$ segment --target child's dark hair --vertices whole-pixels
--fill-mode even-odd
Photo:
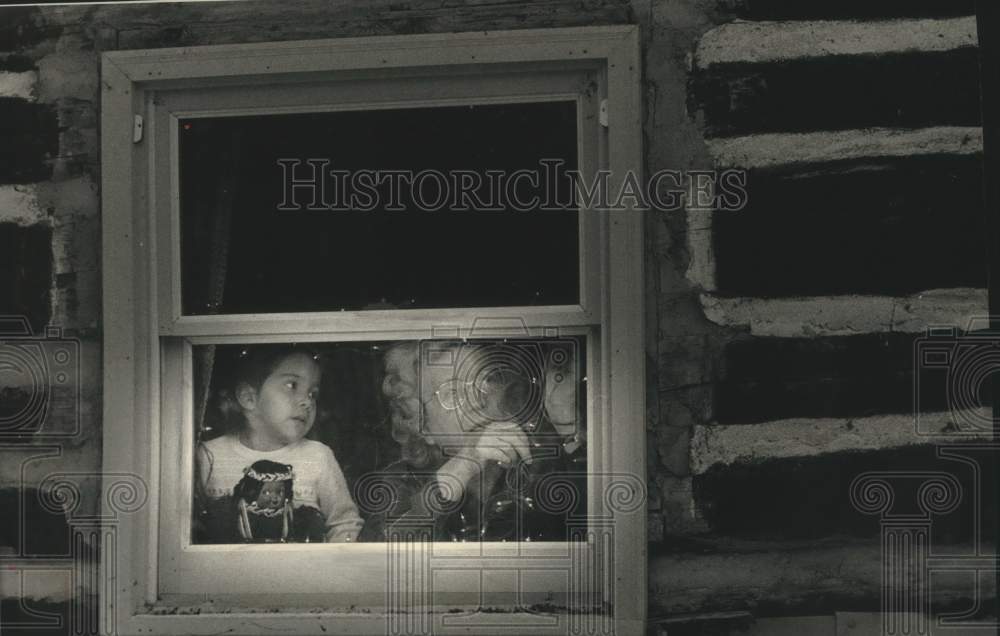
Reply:
[[[266,380],[283,361],[291,355],[305,354],[319,363],[319,356],[315,351],[306,346],[299,344],[280,343],[280,344],[245,345],[238,349],[231,361],[231,372],[226,379],[218,384],[214,399],[222,430],[220,432],[236,430],[243,426],[243,414],[237,399],[238,389],[245,384],[259,391]]]
[[[264,484],[273,481],[283,481],[284,496],[291,501],[293,494],[293,481],[292,466],[268,460],[257,460],[245,472],[244,476],[234,488],[233,493],[234,500],[242,499],[249,504],[256,501],[260,494]]]
[[[267,344],[244,347],[237,355],[231,380],[227,388],[234,391],[243,384],[247,384],[258,391],[268,376],[270,376],[283,360],[294,354],[304,354],[318,361],[318,355],[310,349],[302,345],[296,344]]]

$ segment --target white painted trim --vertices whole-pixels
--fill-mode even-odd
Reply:
[[[650,211],[641,212],[630,208],[609,213],[608,277],[605,297],[608,303],[605,324],[604,352],[605,404],[610,403],[609,417],[602,428],[605,435],[614,434],[602,448],[611,449],[599,466],[609,466],[612,473],[622,470],[644,484],[646,473],[646,447],[645,432],[646,410],[644,274],[645,245],[644,226]],[[610,181],[611,192],[619,191],[627,170],[634,170],[642,184],[642,97],[641,52],[637,29],[630,28],[631,37],[620,40],[614,50],[609,52],[607,88],[609,105],[608,167],[613,171]],[[646,507],[644,503],[630,514],[615,514],[616,587],[615,604],[616,617],[634,622],[619,626],[617,633],[644,633],[633,631],[647,616],[647,530]]]
[[[103,323],[104,449],[102,467],[104,473],[132,473],[144,481],[150,477],[147,458],[152,450],[146,427],[134,425],[144,415],[140,409],[137,354],[143,347],[138,325],[150,319],[136,300],[137,266],[135,216],[131,212],[144,197],[136,192],[135,177],[141,173],[142,155],[133,148],[130,123],[137,105],[131,80],[117,65],[105,59],[102,64],[102,158],[102,223]],[[104,588],[101,606],[113,626],[117,621],[123,628],[144,602],[147,585],[145,574],[150,566],[148,544],[143,538],[146,527],[145,517],[125,519],[113,553],[102,553],[104,578],[110,590]],[[105,499],[102,512],[108,519],[118,519],[120,513]]]
[[[694,61],[697,68],[705,69],[717,64],[749,64],[832,56],[853,56],[913,52],[943,52],[978,45],[978,37],[975,16],[941,19],[911,19],[863,22],[857,21],[791,21],[777,22],[737,21],[719,26],[705,34],[699,42]]]
[[[546,307],[509,307],[463,308],[443,310],[429,309],[302,313],[296,314],[259,314],[180,317],[171,325],[161,325],[160,334],[164,336],[224,336],[236,333],[251,335],[283,335],[287,337],[309,334],[330,337],[355,333],[361,339],[389,339],[392,334],[404,334],[400,339],[427,338],[439,333],[452,332],[458,337],[467,337],[482,319],[515,319],[529,331],[538,331],[547,327],[595,325],[598,318],[579,307],[567,306]],[[495,334],[480,333],[479,335],[518,335],[514,333]]]
[[[106,571],[114,591],[103,594],[107,630],[122,633],[211,633],[233,629],[239,633],[264,633],[276,629],[305,633],[386,633],[386,615],[324,611],[305,615],[299,612],[212,614],[206,607],[188,608],[200,615],[153,615],[146,604],[158,601],[159,562],[156,523],[161,517],[159,476],[159,337],[176,333],[162,324],[156,297],[164,279],[156,277],[156,234],[170,229],[148,224],[152,186],[162,180],[151,159],[157,136],[136,145],[131,144],[131,114],[141,111],[151,91],[197,85],[280,84],[295,81],[298,73],[337,72],[380,72],[384,69],[425,69],[430,66],[473,69],[485,64],[533,65],[545,61],[575,69],[582,58],[601,68],[610,108],[609,129],[598,150],[613,171],[612,183],[641,166],[641,97],[639,37],[635,26],[324,40],[107,53],[103,55],[103,130],[105,378],[104,471],[132,472],[149,487],[150,505],[129,516],[108,505],[105,511],[119,518],[118,550],[105,551]],[[600,364],[591,407],[604,413],[600,433],[594,437],[592,470],[633,477],[645,489],[645,395],[643,301],[643,214],[632,211],[601,213],[604,252],[601,279],[606,291],[593,313],[554,307],[556,317],[582,329],[589,320],[602,325]],[[643,491],[634,509],[613,511],[614,625],[616,634],[643,634],[646,609],[646,509]],[[365,546],[284,546],[290,554],[307,555],[318,547],[329,554],[339,550],[383,551],[376,561],[385,564],[384,544]],[[187,334],[211,340],[234,336],[199,318]],[[537,627],[538,615],[503,614],[503,619],[536,621],[529,629],[538,633],[566,633],[565,617],[549,628]],[[260,317],[240,318],[241,326],[267,324],[257,338],[275,337],[274,321]],[[509,633],[510,627],[488,621],[468,626],[477,633]],[[295,328],[311,330],[306,336],[318,338],[323,328],[306,317]],[[573,543],[531,546],[545,553]],[[594,480],[594,486],[608,485],[610,476]],[[393,330],[403,324],[380,325]]]
[[[436,34],[258,43],[109,52],[104,54],[106,59],[127,71],[135,82],[161,82],[202,78],[228,78],[258,75],[273,76],[295,73],[468,65],[473,64],[554,61],[564,62],[583,59],[606,60],[618,56],[622,44],[633,37],[636,26],[615,26]]]

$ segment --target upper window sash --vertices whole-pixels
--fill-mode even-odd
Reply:
[[[149,93],[146,101],[152,124],[148,129],[151,166],[149,191],[159,257],[149,263],[156,270],[158,333],[164,336],[225,336],[237,333],[294,335],[306,333],[341,334],[375,338],[422,334],[439,325],[443,315],[461,330],[470,330],[477,318],[521,316],[529,328],[599,324],[600,318],[601,279],[600,274],[602,215],[585,208],[580,209],[578,250],[579,304],[565,305],[423,309],[205,315],[182,315],[178,127],[180,119],[261,114],[317,112],[479,104],[516,103],[573,100],[577,105],[577,146],[578,168],[586,180],[604,165],[604,131],[598,123],[602,93],[597,89],[606,85],[601,69],[593,62],[578,61],[559,71],[533,64],[496,67],[469,77],[444,76],[384,79],[351,75],[346,79],[332,75],[318,78],[314,73],[297,85],[286,82],[278,86],[228,86],[212,89],[174,89]]]

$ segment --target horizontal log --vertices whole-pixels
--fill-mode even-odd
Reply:
[[[0,146],[0,184],[25,183],[51,178],[52,170],[49,160],[58,153],[59,127],[57,115],[52,106],[33,103],[21,98],[0,96],[0,138],[3,142]]]
[[[882,128],[918,128],[944,126],[980,126],[978,59],[977,48],[968,47],[934,52],[906,52],[793,59],[755,63],[739,62],[712,65],[706,69],[695,69],[688,82],[688,111],[702,121],[706,135],[729,136],[755,133]]]
[[[727,296],[782,297],[860,294],[899,296],[937,288],[986,288],[986,237],[982,197],[982,166],[978,156],[917,157],[866,161],[854,166],[786,175],[749,174],[746,206],[742,211],[713,214],[712,227],[716,291]]]
[[[691,472],[704,473],[714,466],[781,458],[814,456],[845,451],[881,450],[931,443],[952,443],[991,439],[990,409],[982,408],[974,411],[933,413],[921,414],[919,420],[912,414],[884,415],[855,418],[802,418],[747,425],[697,425],[693,432],[690,451]],[[976,422],[983,423],[982,427],[973,427]]]
[[[879,611],[882,586],[882,548],[877,541],[806,547],[773,546],[755,550],[745,548],[707,553],[660,554],[652,556],[649,566],[649,615],[696,612],[752,610],[756,613],[802,613],[815,614],[848,610]],[[950,575],[932,575],[932,606],[949,606],[976,598],[975,580],[971,574]],[[996,597],[996,585],[993,576],[982,576],[981,598],[985,602]],[[974,553],[974,546],[956,546],[955,552]],[[993,554],[993,548],[987,547],[987,554]]]
[[[671,616],[667,618],[650,617],[650,626],[657,636],[701,636],[708,634],[720,636],[867,636],[884,633],[886,615],[881,611],[853,612],[830,612],[825,615],[775,616],[759,617],[750,612],[714,612]],[[995,612],[990,612],[990,608],[984,607],[982,612],[971,618],[962,620],[962,625],[949,624],[943,627],[936,627],[937,614],[933,611],[919,618],[915,613],[906,614],[894,612],[892,617],[896,626],[911,625],[910,629],[916,630],[919,621],[924,621],[929,628],[928,636],[981,636],[997,624]],[[810,611],[798,608],[799,612]],[[966,604],[973,603],[970,598]]]
[[[19,488],[0,488],[0,507],[5,513],[0,519],[0,545],[5,546],[10,554],[23,558],[56,557],[70,557],[70,528],[64,514],[56,513],[41,503],[36,488],[27,488],[23,491]]]
[[[750,338],[731,342],[726,346],[724,359],[725,379],[732,381],[756,381],[822,378],[847,378],[912,372],[916,334],[887,333],[846,337],[783,338]]]
[[[4,55],[0,56],[0,71],[4,71],[10,73],[21,73],[36,70],[35,62],[30,57],[14,54],[12,55]]]
[[[22,599],[5,592],[6,597],[0,603],[0,614],[4,615],[5,632],[9,629],[10,633],[26,633],[35,636],[61,636],[71,632],[71,625],[80,630],[85,629],[81,617],[96,616],[98,604],[96,598],[92,599],[86,614],[81,613],[83,607],[62,599],[65,595],[61,582],[46,587],[57,600],[46,597]],[[45,581],[55,581],[55,576],[45,576]],[[63,578],[68,578],[71,572],[63,570]],[[37,589],[37,580],[33,585]],[[29,592],[37,590],[29,588]]]
[[[841,375],[833,374],[829,377],[798,377],[719,382],[716,387],[714,413],[718,422],[739,425],[798,418],[854,418],[872,415],[911,412],[917,402],[924,411],[935,412],[949,409],[944,382],[940,383],[939,391],[924,390],[924,398],[915,403],[912,372],[907,371],[892,373],[880,370],[853,375]]]
[[[704,294],[699,297],[707,318],[718,325],[747,329],[752,336],[797,338],[816,336],[841,336],[888,332],[923,333],[931,326],[952,325],[965,329],[973,319],[987,314],[987,293],[985,289],[944,289],[927,291],[911,296],[898,297],[853,295],[778,299],[768,298],[726,297]]]
[[[749,338],[728,342],[717,365],[723,370],[714,387],[713,421],[725,424],[748,424],[797,418],[858,418],[877,414],[928,413],[975,408],[989,404],[989,395],[968,384],[978,379],[975,352],[995,346],[993,338],[965,338],[960,331],[953,334],[890,333],[837,337],[773,338]],[[953,377],[964,379],[962,384],[951,383]],[[937,353],[939,358],[926,358],[927,352]]]
[[[960,16],[966,16],[975,14],[975,0],[881,0],[874,2],[867,0],[839,0],[835,2],[803,2],[799,0],[728,0],[728,5],[735,16],[751,20],[809,19],[813,20],[850,19],[873,19]]]
[[[0,52],[11,52],[22,51],[46,39],[58,37],[62,30],[62,26],[46,25],[41,16],[41,11],[38,7],[20,6],[18,7],[2,7],[2,20],[0,20]]]
[[[977,46],[978,41],[975,16],[964,16],[959,18],[880,21],[867,22],[845,21],[734,22],[719,26],[705,34],[699,42],[694,59],[695,66],[702,69],[719,64],[747,64],[835,56],[876,55],[914,51],[937,52]]]
[[[694,501],[712,534],[717,536],[770,541],[808,540],[841,536],[878,537],[882,523],[881,516],[860,510],[850,492],[857,476],[868,473],[886,475],[892,489],[890,513],[898,517],[921,516],[921,489],[931,475],[944,474],[955,486],[946,499],[955,506],[949,513],[932,515],[930,531],[935,545],[957,544],[995,535],[996,516],[986,512],[994,501],[997,488],[994,452],[986,443],[978,442],[961,452],[974,466],[938,455],[947,445],[927,445],[859,452],[847,451],[814,456],[753,461],[714,467],[692,478]]]
[[[49,321],[51,312],[50,291],[52,280],[52,229],[45,225],[23,226],[7,222],[0,222],[0,314],[26,316],[35,330],[41,330]]]
[[[742,611],[732,612],[711,612],[692,614],[685,614],[663,617],[651,616],[648,620],[649,629],[648,633],[660,636],[693,636],[704,634],[728,635],[733,634],[744,634],[757,625],[754,617],[750,612]]]
[[[875,129],[804,133],[779,133],[712,139],[707,143],[718,168],[768,169],[793,166],[798,170],[803,166],[872,158],[897,158],[934,155],[981,155],[983,148],[982,128],[978,127],[936,127],[924,129]]]
[[[94,21],[114,27],[117,31],[117,43],[120,48],[146,48],[329,37],[358,37],[415,33],[451,32],[630,23],[630,8],[626,0],[606,0],[586,3],[584,8],[578,1],[562,0],[496,2],[456,5],[432,0],[413,0],[403,3],[387,0],[364,3],[333,3],[308,0],[297,4],[294,13],[272,2],[253,1],[236,3],[181,3],[148,7],[134,7],[122,4],[102,7],[95,12]],[[72,10],[50,13],[54,22],[67,23],[73,20]]]

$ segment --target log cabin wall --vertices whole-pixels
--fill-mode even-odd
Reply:
[[[867,471],[945,471],[954,475],[966,496],[955,510],[934,520],[933,540],[958,553],[969,549],[977,534],[993,536],[993,513],[970,498],[978,477],[983,502],[994,501],[992,472],[938,457],[937,444],[971,439],[950,407],[942,374],[932,374],[914,399],[914,352],[930,325],[964,327],[987,310],[976,26],[972,1],[949,0],[803,2],[799,0],[267,1],[244,2],[0,8],[0,314],[26,316],[37,335],[49,324],[80,343],[80,403],[53,409],[42,430],[0,438],[0,544],[16,565],[3,572],[3,622],[33,624],[39,612],[62,616],[96,590],[68,585],[73,520],[97,513],[102,441],[101,413],[100,52],[114,50],[321,38],[621,24],[641,25],[644,63],[644,159],[647,176],[661,169],[747,171],[747,205],[738,212],[689,207],[647,214],[646,271],[650,630],[661,633],[843,633],[846,617],[880,610],[880,519],[858,511],[850,496],[851,481]],[[955,575],[935,583],[934,608],[968,608],[976,595],[974,577]],[[52,505],[53,473],[71,473],[79,494],[69,515]],[[2,386],[0,404],[22,401],[26,387]],[[32,570],[32,557],[57,564],[49,573]],[[996,597],[991,577],[981,591],[986,606]]]

